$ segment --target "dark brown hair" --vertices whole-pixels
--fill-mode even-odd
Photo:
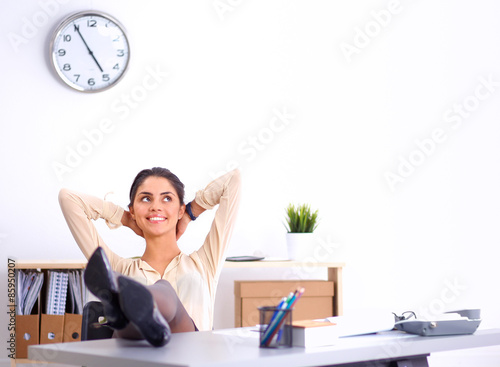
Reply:
[[[138,173],[133,182],[130,191],[130,202],[129,207],[131,207],[139,187],[148,177],[161,177],[167,179],[174,187],[178,196],[180,201],[180,205],[184,205],[184,184],[180,181],[178,177],[169,170],[164,168],[159,167],[155,167],[151,169],[145,169]]]

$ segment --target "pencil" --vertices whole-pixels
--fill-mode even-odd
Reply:
[[[286,313],[290,311],[294,306],[300,297],[301,297],[305,290],[304,288],[298,288],[294,293],[292,297],[288,303],[287,301],[286,307],[278,312],[278,314],[275,319],[274,322],[270,323],[264,334],[261,345],[269,346],[270,343],[277,331],[280,330],[282,323],[284,322]]]

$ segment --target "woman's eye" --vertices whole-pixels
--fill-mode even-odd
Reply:
[[[171,197],[167,196],[165,198],[164,196],[164,201],[171,201],[172,200]]]
[[[149,197],[146,197],[146,196],[142,198],[141,201],[145,202],[149,202],[150,201]]]

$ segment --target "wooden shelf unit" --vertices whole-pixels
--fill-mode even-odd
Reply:
[[[58,269],[64,269],[62,270],[71,269],[85,269],[87,262],[86,260],[16,260],[15,269],[39,269],[43,270]]]
[[[86,268],[87,260],[16,260],[14,270],[38,270],[44,272],[48,270],[77,270]],[[11,366],[15,366],[18,364],[33,363],[38,362],[29,360],[23,357],[21,358],[11,359]],[[41,294],[38,297],[37,305],[38,311],[38,327],[40,332],[41,323],[40,322],[42,308],[40,303],[43,298]],[[19,329],[16,321],[16,336],[18,335]],[[43,293],[45,289],[45,284],[40,292]],[[80,326],[81,324],[81,314],[80,316]],[[16,346],[16,348],[16,354],[18,351]],[[74,317],[78,315],[71,315]],[[35,314],[29,316],[35,316]],[[75,320],[71,321],[75,323]]]

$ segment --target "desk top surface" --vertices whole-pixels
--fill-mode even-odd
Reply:
[[[496,345],[500,345],[500,329],[477,330],[474,335],[467,335],[432,337],[423,337],[395,331],[352,337],[339,338],[333,346],[309,349],[296,347],[287,349],[263,349],[258,347],[258,333],[249,328],[242,328],[205,332],[198,332],[174,334],[169,344],[160,348],[153,348],[144,341],[137,341],[114,339],[29,346],[29,358],[39,360],[77,365],[118,367],[139,365],[147,367],[184,366],[200,367],[219,366],[229,366],[248,367],[257,365],[274,367],[278,365],[290,367],[297,366],[309,366],[330,365],[428,354],[436,352]]]

